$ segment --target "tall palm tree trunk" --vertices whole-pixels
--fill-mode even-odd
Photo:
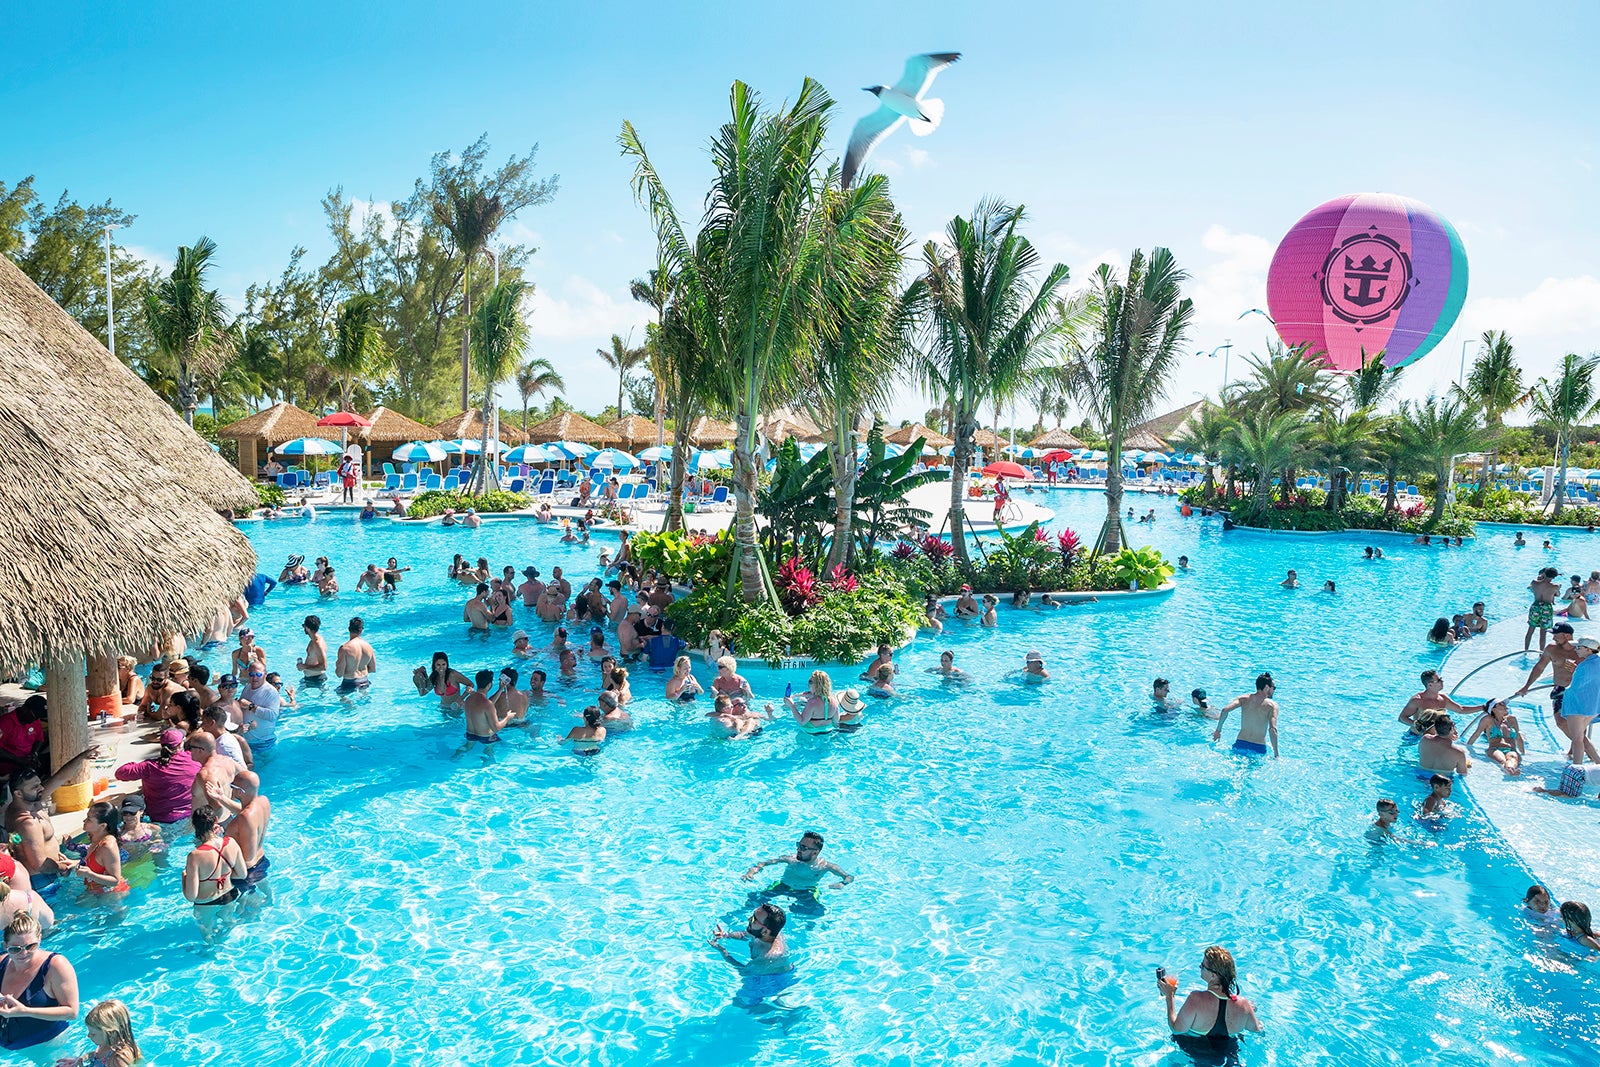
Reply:
[[[1108,465],[1106,487],[1107,517],[1096,546],[1098,552],[1113,554],[1120,552],[1123,542],[1122,512],[1123,482],[1121,471],[1121,453],[1122,433],[1120,427],[1115,427],[1107,442]]]
[[[1566,428],[1560,436],[1559,441],[1559,453],[1557,474],[1555,480],[1553,517],[1558,517],[1561,513],[1564,503],[1570,448],[1571,430]]]
[[[756,520],[756,503],[758,487],[758,472],[754,444],[755,431],[753,410],[748,408],[738,412],[736,417],[737,435],[733,454],[735,507],[733,559],[729,577],[728,593],[730,601],[736,593],[746,604],[777,603],[777,593],[769,575],[759,541]]]
[[[462,383],[461,388],[461,406],[463,411],[469,410],[470,357],[471,309],[470,286],[470,266],[471,256],[469,251],[464,267],[463,287],[465,320],[461,344]]]
[[[689,456],[689,445],[685,434],[679,433],[675,438],[672,453],[669,493],[666,513],[663,522],[663,530],[681,530],[685,528],[685,522],[683,508],[683,487]]]
[[[949,522],[955,561],[962,569],[969,565],[970,559],[965,539],[966,532],[965,501],[967,473],[971,466],[973,443],[976,427],[975,413],[968,411],[963,407],[953,413],[954,448],[951,463],[951,498]]]
[[[829,552],[825,566],[825,573],[831,575],[836,567],[849,567],[852,541],[854,494],[858,471],[852,432],[841,420],[828,447],[834,483],[835,499],[835,512]]]

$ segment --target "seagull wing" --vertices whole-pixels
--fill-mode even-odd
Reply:
[[[913,56],[908,59],[902,77],[894,89],[918,100],[927,90],[938,73],[961,58],[961,53],[931,53]]]
[[[905,117],[887,107],[881,105],[858,121],[854,128],[848,144],[842,171],[842,188],[848,189],[855,174],[875,146],[900,124],[905,121]]]

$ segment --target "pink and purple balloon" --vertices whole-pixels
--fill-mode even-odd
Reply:
[[[1468,279],[1467,262],[1459,235],[1447,220],[1419,201],[1391,194],[1368,193],[1343,196],[1311,210],[1292,227],[1276,250],[1268,274],[1268,306],[1280,337],[1291,346],[1305,346],[1308,356],[1321,358],[1332,371],[1351,373],[1381,352],[1385,366],[1400,367],[1419,359],[1433,349],[1453,325],[1464,303]]]

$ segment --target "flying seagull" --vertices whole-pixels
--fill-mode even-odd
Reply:
[[[842,188],[848,189],[855,175],[873,148],[903,122],[909,120],[914,134],[924,137],[938,127],[944,111],[943,100],[922,98],[939,72],[959,59],[961,53],[928,53],[908,58],[901,80],[893,87],[878,85],[864,89],[877,97],[880,105],[873,112],[859,120],[852,133],[843,165]]]

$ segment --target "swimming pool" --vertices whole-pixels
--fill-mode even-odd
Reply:
[[[293,667],[304,614],[319,614],[332,647],[352,614],[362,614],[380,666],[369,698],[348,705],[312,692],[261,766],[275,813],[269,840],[275,901],[213,947],[201,941],[172,870],[122,910],[57,902],[65,929],[46,945],[75,960],[86,1003],[114,994],[130,1003],[145,1053],[161,1064],[674,1063],[1184,1063],[1168,1038],[1151,971],[1163,963],[1190,989],[1205,945],[1229,945],[1269,1032],[1245,1040],[1245,1063],[1593,1063],[1598,1046],[1595,971],[1514,917],[1527,878],[1483,820],[1461,807],[1437,833],[1409,821],[1420,792],[1400,759],[1395,715],[1421,670],[1443,658],[1421,640],[1434,615],[1484,599],[1495,618],[1522,612],[1528,572],[1551,557],[1496,536],[1462,550],[1418,549],[1386,537],[1384,562],[1358,562],[1360,536],[1309,539],[1252,535],[1178,517],[1171,500],[1132,499],[1161,518],[1129,535],[1195,561],[1174,595],[1153,602],[1002,614],[1000,633],[958,629],[900,652],[904,698],[873,707],[858,734],[808,738],[779,723],[746,744],[711,739],[696,709],[668,706],[647,670],[634,675],[638,728],[586,762],[554,749],[578,704],[543,711],[538,738],[512,734],[491,763],[451,760],[462,727],[412,690],[410,670],[439,647],[464,671],[510,663],[508,635],[469,643],[459,616],[464,593],[443,575],[452,552],[589,577],[596,555],[529,523],[490,523],[474,533],[333,518],[247,526],[269,574],[292,552],[331,555],[346,589],[334,602],[282,587],[251,618],[272,668]],[[824,854],[858,876],[851,887],[826,893],[824,913],[790,920],[799,981],[777,1001],[753,1007],[737,1002],[738,979],[704,941],[715,920],[744,921],[744,869],[814,827],[828,835]],[[1209,742],[1210,725],[1150,715],[1145,694],[1157,673],[1225,701],[1265,668],[1278,676],[1284,760],[1248,766]],[[1401,799],[1406,833],[1425,845],[1372,847],[1362,837],[1378,795]],[[362,566],[394,554],[415,568],[390,600],[350,592]],[[1104,511],[1100,495],[1059,489],[1042,501],[1089,541]],[[982,684],[957,690],[922,672],[948,646]],[[1587,571],[1599,539],[1557,533],[1557,566]],[[1006,678],[1030,648],[1043,652],[1054,679],[1040,691]],[[777,697],[791,676],[750,671],[757,693]],[[1276,585],[1293,565],[1309,588],[1289,593]],[[549,629],[519,615],[539,646]],[[832,669],[838,687],[858,670]]]

